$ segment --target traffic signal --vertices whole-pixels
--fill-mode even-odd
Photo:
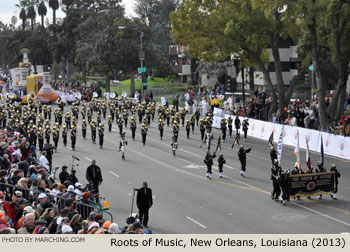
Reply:
[[[147,74],[146,73],[142,73],[142,77],[141,80],[142,78],[142,83],[147,83]]]
[[[305,83],[309,83],[309,74],[307,72],[305,75]]]

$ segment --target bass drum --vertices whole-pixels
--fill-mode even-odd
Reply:
[[[116,93],[115,92],[111,92],[110,94],[110,98],[113,99],[117,98],[116,97]]]

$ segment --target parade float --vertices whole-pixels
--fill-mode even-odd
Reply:
[[[23,55],[23,61],[19,63],[19,67],[10,70],[12,78],[12,83],[13,89],[16,94],[10,92],[10,96],[19,95],[22,91],[24,95],[21,102],[26,105],[28,97],[29,95],[34,99],[44,104],[51,103],[55,102],[58,98],[58,94],[55,92],[50,83],[50,73],[46,72],[43,72],[43,66],[37,66],[37,72],[35,73],[29,60],[28,55],[30,51],[24,48],[20,51]]]

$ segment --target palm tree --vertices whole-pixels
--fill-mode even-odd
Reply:
[[[43,30],[45,29],[44,24],[44,17],[46,16],[47,12],[47,8],[44,1],[42,0],[39,5],[38,8],[38,13],[41,17],[42,28]]]
[[[16,25],[18,20],[16,16],[12,16],[11,21],[11,25],[13,30],[17,29],[16,28]]]
[[[73,4],[74,0],[62,0],[62,5],[63,3],[66,7],[66,12],[68,12],[68,9],[69,11],[71,5]]]
[[[36,16],[36,12],[34,7],[34,3],[32,1],[32,4],[28,7],[28,11],[27,16],[31,21],[31,29],[33,32],[34,28],[34,25]]]
[[[24,31],[25,29],[27,19],[27,15],[26,10],[29,6],[29,4],[28,0],[20,0],[18,4],[15,4],[16,7],[20,8],[19,18],[22,20],[22,27]]]
[[[49,7],[52,8],[53,12],[53,25],[57,24],[56,23],[56,12],[59,8],[59,1],[57,0],[49,0]]]

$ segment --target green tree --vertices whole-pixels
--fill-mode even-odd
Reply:
[[[25,30],[27,18],[27,9],[29,6],[29,1],[27,0],[20,0],[18,4],[15,4],[16,7],[20,8],[19,18],[22,20],[22,29]]]
[[[48,0],[49,4],[49,6],[53,11],[53,25],[56,25],[56,12],[59,8],[59,1],[57,0]]]
[[[39,5],[38,8],[38,13],[41,17],[41,23],[43,31],[45,29],[44,22],[44,18],[47,14],[47,8],[45,4],[44,0],[42,0]]]
[[[31,1],[31,3],[29,7],[28,6],[28,10],[27,17],[29,18],[31,22],[31,29],[33,32],[34,28],[34,25],[36,17],[36,13],[34,5],[34,1]]]
[[[320,122],[322,131],[327,131],[329,126],[335,119],[339,119],[344,112],[345,92],[349,74],[350,52],[350,48],[348,43],[350,34],[350,2],[346,0],[335,0],[331,1],[321,0],[312,0],[310,1],[304,0],[299,2],[298,6],[300,27],[304,32],[309,34],[310,43],[311,59],[313,65],[316,78],[318,93],[318,105]],[[328,107],[325,101],[326,96],[329,89],[327,81],[322,68],[322,57],[325,47],[330,49],[337,75],[337,81],[332,99]]]

